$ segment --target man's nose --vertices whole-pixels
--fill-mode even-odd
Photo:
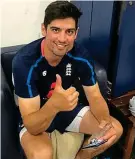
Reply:
[[[60,32],[58,38],[59,42],[63,42],[62,43],[66,41],[67,37],[66,38],[66,33],[64,32]]]

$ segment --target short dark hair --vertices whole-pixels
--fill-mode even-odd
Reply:
[[[75,21],[76,27],[77,29],[78,24],[78,20],[82,14],[82,13],[75,5],[70,2],[66,1],[54,1],[56,2],[51,2],[53,3],[49,4],[45,11],[44,24],[47,29],[48,24],[50,24],[53,20],[57,19],[61,19],[70,18],[70,17],[74,19]]]

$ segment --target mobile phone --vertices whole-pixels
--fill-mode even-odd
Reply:
[[[93,147],[97,147],[103,144],[109,140],[102,140],[98,139],[100,140],[96,139],[92,139],[89,144],[81,148],[83,149],[92,148]]]

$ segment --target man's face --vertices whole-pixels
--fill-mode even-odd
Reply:
[[[45,40],[46,46],[50,52],[57,56],[63,56],[69,51],[73,48],[74,42],[76,38],[78,30],[76,30],[75,21],[75,20],[71,18],[68,18],[64,19],[57,19],[52,21],[47,27],[47,29],[46,29],[43,24],[42,29],[42,33],[46,38]]]

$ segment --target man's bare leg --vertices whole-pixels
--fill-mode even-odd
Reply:
[[[28,159],[52,159],[53,157],[53,153],[51,140],[48,134],[46,133],[45,132],[36,136],[32,135],[26,131],[23,135],[21,139],[21,144],[25,153],[25,154],[27,158]]]
[[[116,134],[113,136],[111,136],[110,140],[105,143],[102,145],[96,148],[91,148],[83,150],[81,149],[78,154],[77,153],[76,159],[89,159],[94,157],[103,152],[111,146],[116,142],[117,142],[121,135],[122,135],[123,129],[121,125],[117,120],[112,117],[111,118],[113,127],[115,130]],[[96,119],[90,111],[88,111],[83,118],[81,122],[80,128],[80,132],[82,133],[89,134],[94,134],[100,130],[98,121]],[[85,140],[83,145],[87,145],[89,143],[91,136],[90,138]]]

